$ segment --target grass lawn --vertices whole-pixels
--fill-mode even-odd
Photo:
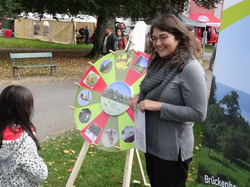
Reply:
[[[78,130],[73,130],[65,133],[60,136],[53,138],[42,143],[42,149],[39,154],[43,157],[49,169],[49,175],[46,181],[42,183],[42,186],[47,187],[58,187],[65,186],[72,170],[74,166],[76,160],[84,141]],[[77,187],[117,187],[122,186],[124,170],[126,155],[126,151],[115,153],[107,152],[100,150],[96,148],[90,147],[74,184]],[[197,153],[200,151],[202,138],[203,125],[199,124],[194,125],[195,139],[195,144],[194,157],[189,167],[190,170],[188,176],[187,187],[196,187],[196,181],[195,183],[198,168]],[[140,179],[136,168],[133,164],[132,172],[131,181]],[[144,172],[146,173],[144,156],[140,152],[142,163],[144,168]],[[136,187],[141,185],[135,184],[131,184],[131,187]]]
[[[204,175],[208,175],[209,177],[214,176],[219,176],[220,179],[226,182],[230,182],[235,185],[241,187],[250,185],[249,171],[250,165],[243,161],[231,162],[223,157],[223,155],[214,151],[215,150],[210,150],[210,156],[208,156],[208,148],[203,148],[199,153],[201,159],[200,164],[201,169],[199,178],[200,177],[201,181],[204,181]]]
[[[93,45],[91,44],[87,45],[83,44],[76,44],[78,45],[70,44],[60,44],[49,42],[42,41],[33,39],[24,39],[12,37],[8,38],[2,37],[0,37],[0,48],[26,48],[30,49],[34,48],[47,49],[57,49],[66,50],[64,49],[71,50],[86,50],[88,51],[92,49]]]
[[[208,52],[213,52],[213,47],[214,49],[213,45],[206,45],[205,48],[205,50],[203,51]]]
[[[8,38],[2,37],[0,37],[0,48],[32,48],[51,49],[58,49],[82,50],[91,50],[93,46],[92,44],[87,45],[83,44],[76,44],[78,45],[70,44],[60,44],[49,42],[42,41],[33,39],[24,39],[12,37]],[[205,48],[205,52],[212,52],[213,50],[213,46],[211,45],[206,45]]]

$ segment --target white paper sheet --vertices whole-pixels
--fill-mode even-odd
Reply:
[[[135,135],[134,133],[135,137],[134,144],[135,142],[135,148],[136,148],[141,151],[145,153],[146,153],[146,139],[145,122],[145,113],[143,113],[137,108],[134,114],[135,119],[134,120],[135,126],[134,124]]]

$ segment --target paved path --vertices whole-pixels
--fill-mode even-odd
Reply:
[[[20,84],[28,88],[32,91],[34,98],[34,109],[35,107],[34,115],[32,119],[33,123],[37,129],[37,135],[40,140],[53,136],[57,135],[65,131],[76,127],[74,121],[73,110],[68,107],[74,105],[74,100],[77,87],[74,83],[74,80],[65,80],[63,81],[50,82],[42,83],[43,82],[26,83]],[[0,93],[8,85],[6,84],[0,84]]]
[[[212,54],[212,52],[204,52],[203,55],[203,59],[209,61]]]

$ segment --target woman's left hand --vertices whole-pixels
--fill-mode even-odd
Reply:
[[[141,112],[144,112],[145,110],[152,111],[160,111],[162,106],[162,103],[160,102],[146,99],[146,100],[141,101],[139,104],[139,108]]]

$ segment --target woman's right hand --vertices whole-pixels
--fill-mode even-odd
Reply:
[[[135,96],[129,100],[129,104],[130,108],[134,111],[136,110],[137,104],[139,100],[139,95],[137,95]]]

